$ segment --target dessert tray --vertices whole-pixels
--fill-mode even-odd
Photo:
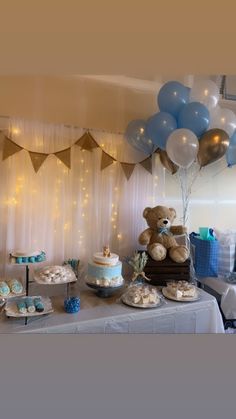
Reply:
[[[154,303],[152,304],[136,304],[125,294],[121,296],[121,301],[126,305],[137,308],[147,309],[156,308],[161,306],[165,303],[164,302],[162,297],[159,297],[159,302],[155,304]]]
[[[77,278],[70,265],[65,265],[63,266],[48,266],[35,272],[34,274],[34,278],[37,283],[45,285],[55,285],[69,283],[78,281],[77,280]]]
[[[132,285],[128,287],[125,293],[121,296],[121,300],[123,303],[132,307],[148,309],[149,308],[156,308],[162,306],[164,302],[163,296],[159,294],[155,288],[151,287],[148,285],[143,285],[139,284],[137,285]]]
[[[192,297],[184,297],[178,298],[173,295],[168,291],[166,287],[163,287],[162,290],[163,295],[168,299],[175,301],[182,302],[193,302],[199,300],[201,298],[200,295],[199,290],[198,292],[196,288],[196,295]]]
[[[17,297],[6,302],[6,304],[4,308],[6,316],[9,317],[15,317],[20,318],[42,316],[42,315],[51,313],[54,311],[52,305],[51,301],[49,297],[35,296],[31,296],[32,299],[36,298],[40,298],[44,306],[44,311],[42,312],[36,312],[36,311],[32,313],[28,312],[23,314],[18,311],[17,304],[21,299],[22,301],[22,297],[20,298]]]

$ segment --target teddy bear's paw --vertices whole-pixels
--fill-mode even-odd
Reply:
[[[188,259],[189,255],[189,251],[187,247],[182,245],[180,246],[173,247],[169,249],[169,255],[172,260],[178,263],[182,263],[186,261]]]
[[[148,247],[148,252],[152,258],[153,259],[157,261],[160,261],[165,259],[166,257],[167,251],[165,247],[161,244],[157,243],[155,243],[149,246]]]

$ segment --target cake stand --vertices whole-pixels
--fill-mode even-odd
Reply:
[[[106,298],[112,296],[117,290],[121,289],[124,285],[125,284],[118,285],[120,286],[112,287],[104,287],[94,284],[86,282],[87,286],[96,290],[97,290],[96,295],[101,298]]]

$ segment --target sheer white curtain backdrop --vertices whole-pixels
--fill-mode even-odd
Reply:
[[[81,150],[76,144],[71,151],[71,171],[53,155],[48,156],[37,174],[35,173],[28,153],[23,150],[2,162],[3,131],[0,140],[0,275],[4,275],[6,271],[17,269],[7,264],[9,252],[13,249],[26,249],[45,250],[47,254],[47,263],[60,264],[68,258],[80,258],[82,272],[93,253],[102,249],[103,244],[108,243],[112,251],[122,256],[131,255],[135,249],[140,248],[137,240],[141,231],[146,228],[146,223],[142,216],[143,210],[146,206],[164,205],[176,207],[177,212],[175,223],[182,223],[182,203],[180,186],[176,178],[164,169],[156,153],[153,157],[153,176],[138,164],[128,182],[120,165],[116,163],[100,171],[102,149],[95,149],[91,152]],[[226,159],[222,158],[219,162],[214,163],[202,169],[193,187],[190,200],[188,226],[190,231],[198,231],[199,226],[209,226],[223,229],[236,228],[235,210],[236,206],[236,190],[235,183],[236,167],[227,168]],[[70,147],[84,133],[83,129],[13,118],[0,118],[0,127],[6,131],[17,144],[31,151],[51,153]],[[102,148],[118,160],[132,163],[142,160],[145,156],[132,148],[121,135],[92,130],[91,133]]]
[[[102,149],[95,149],[91,152],[82,150],[76,145],[72,146],[83,133],[82,129],[11,118],[4,122],[13,141],[30,151],[52,153],[71,146],[71,171],[53,155],[49,155],[39,170],[35,173],[28,153],[24,149],[2,162],[3,133],[2,131],[0,143],[0,250],[1,274],[10,268],[7,264],[9,252],[14,249],[25,249],[46,250],[48,263],[59,264],[69,258],[79,258],[84,266],[95,251],[100,251],[107,242],[112,250],[122,256],[131,254],[138,246],[137,238],[146,225],[142,215],[144,207],[165,203],[164,169],[160,163],[158,155],[153,155],[153,176],[138,164],[128,182],[118,161],[102,171],[100,171]],[[120,161],[135,162],[142,160],[146,156],[132,148],[121,135],[99,132],[91,130],[91,133],[103,149]]]

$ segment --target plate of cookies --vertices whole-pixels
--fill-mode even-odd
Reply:
[[[7,301],[5,307],[4,306],[6,317],[26,317],[39,316],[45,314],[53,313],[53,309],[51,301],[49,297],[37,296],[29,296],[27,297],[20,297],[12,299]]]
[[[44,268],[37,271],[35,271],[34,276],[35,281],[40,284],[49,285],[63,284],[77,281],[77,280],[76,276],[70,265],[65,265],[63,266],[57,265],[53,266],[49,266],[45,267]]]

